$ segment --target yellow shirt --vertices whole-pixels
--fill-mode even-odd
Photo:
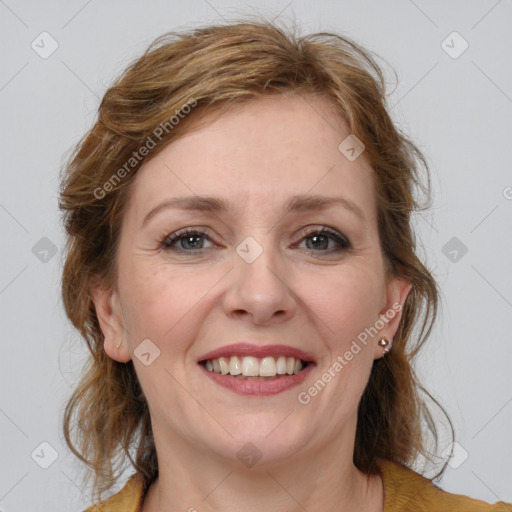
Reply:
[[[383,479],[385,503],[384,512],[512,512],[512,503],[497,502],[493,505],[461,495],[445,492],[434,485],[431,481],[408,468],[395,462],[381,460],[378,464]],[[140,476],[134,474],[128,481],[121,491],[101,504],[89,508],[84,512],[140,512],[141,505],[143,498],[143,484]]]

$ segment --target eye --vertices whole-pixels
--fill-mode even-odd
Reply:
[[[311,252],[329,254],[350,250],[352,247],[350,241],[344,236],[336,231],[326,227],[314,227],[308,229],[303,233],[303,237],[299,243],[294,245],[300,247],[301,243],[306,243],[305,249]],[[179,253],[200,253],[204,249],[212,248],[212,241],[205,231],[195,228],[186,228],[166,236],[159,244],[165,251],[171,251]]]
[[[204,231],[196,229],[183,229],[169,235],[163,240],[162,240],[160,244],[163,249],[168,251],[185,252],[199,252],[204,249],[209,247],[205,247],[205,240],[211,241]]]
[[[346,251],[352,248],[350,241],[346,237],[335,231],[325,227],[320,228],[311,228],[307,229],[300,243],[306,242],[306,249],[313,252],[321,252],[330,254],[336,252]]]

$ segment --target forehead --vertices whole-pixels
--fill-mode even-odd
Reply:
[[[231,108],[220,116],[214,113],[201,117],[201,125],[196,127],[191,119],[186,135],[168,144],[157,156],[141,166],[132,184],[130,204],[131,214],[139,218],[158,202],[177,196],[218,196],[246,210],[251,205],[260,205],[261,209],[277,207],[292,196],[303,194],[343,195],[359,205],[369,219],[375,215],[373,171],[363,155],[352,162],[337,148],[350,133],[347,125],[329,100],[318,96],[297,94],[251,100],[246,103]]]

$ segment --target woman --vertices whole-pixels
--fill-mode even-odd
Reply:
[[[490,504],[441,491],[431,481],[408,469],[416,459],[430,456],[419,413],[425,410],[411,362],[431,331],[439,303],[435,280],[416,255],[409,214],[420,206],[413,197],[425,162],[416,147],[397,131],[385,109],[383,77],[368,53],[341,36],[321,34],[300,38],[273,25],[253,22],[205,28],[161,37],[115,83],[104,96],[96,124],[78,146],[63,176],[61,203],[69,241],[62,285],[66,313],[87,342],[93,358],[68,404],[64,420],[64,433],[72,451],[93,469],[102,511],[336,510],[355,511],[512,510],[506,503]],[[114,488],[127,457],[136,473],[116,496],[102,500]],[[411,332],[418,322],[421,327],[418,339]]]

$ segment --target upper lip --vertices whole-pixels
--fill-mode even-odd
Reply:
[[[306,362],[314,362],[313,355],[291,346],[279,344],[267,345],[257,345],[245,342],[241,342],[224,346],[209,352],[201,356],[198,361],[202,361],[216,359],[220,357],[241,356],[250,356],[258,358],[262,358],[268,356],[279,356],[294,357]]]

